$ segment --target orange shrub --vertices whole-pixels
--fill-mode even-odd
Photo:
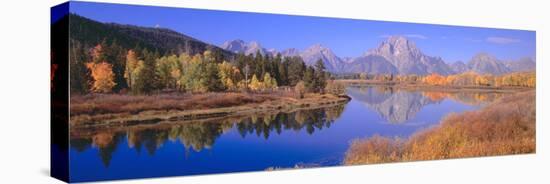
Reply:
[[[446,85],[446,79],[445,77],[440,75],[436,73],[432,73],[424,78],[424,83],[426,83],[430,85]]]
[[[106,62],[95,63],[91,62],[86,64],[87,68],[91,71],[91,75],[93,79],[92,90],[92,91],[106,93],[111,92],[112,88],[117,84],[114,81],[114,74],[112,69],[112,65]]]

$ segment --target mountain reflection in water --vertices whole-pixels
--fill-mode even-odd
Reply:
[[[428,105],[440,103],[443,99],[450,99],[464,104],[473,105],[480,105],[489,102],[491,102],[503,95],[503,93],[473,92],[450,92],[428,91],[413,91],[398,89],[394,87],[379,86],[377,87],[356,87],[348,89],[348,94],[355,100],[362,102],[371,109],[375,111],[390,123],[402,123],[412,118],[423,108]]]

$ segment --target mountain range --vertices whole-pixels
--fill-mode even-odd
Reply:
[[[74,14],[69,14],[71,31],[70,32],[70,39],[84,44],[89,47],[102,41],[115,42],[124,48],[129,49],[137,46],[162,53],[184,53],[195,54],[210,50],[218,52],[229,58],[235,57],[235,53],[254,54],[258,53],[265,55],[300,56],[308,66],[314,65],[318,60],[322,60],[329,72],[336,73],[361,73],[365,72],[371,74],[412,74],[423,75],[433,73],[446,75],[471,71],[482,74],[500,74],[519,71],[530,71],[535,69],[536,64],[532,58],[523,58],[516,61],[502,61],[487,53],[480,53],[475,55],[466,63],[458,61],[448,65],[441,57],[425,55],[414,42],[403,36],[391,36],[381,43],[376,48],[368,50],[362,55],[355,57],[339,57],[329,48],[320,44],[315,44],[302,51],[296,48],[290,48],[280,51],[265,48],[257,41],[246,42],[239,39],[225,42],[220,47],[170,29],[155,27],[147,27],[109,23],[103,23]]]
[[[261,46],[258,42],[254,41],[253,41],[246,43],[242,40],[238,39],[237,40],[229,41],[224,43],[221,47],[222,48],[229,51],[236,53],[242,53],[246,55],[251,55],[249,54],[255,55],[259,52],[262,55],[268,54],[272,54],[271,52]]]
[[[317,60],[322,60],[327,70],[333,73],[355,73],[382,74],[409,74],[424,75],[434,73],[445,75],[467,72],[473,72],[481,74],[492,74],[497,75],[511,72],[530,71],[535,69],[536,63],[530,58],[523,58],[517,61],[502,61],[487,53],[479,53],[475,55],[466,63],[459,61],[449,64],[444,61],[441,57],[426,55],[418,48],[414,42],[403,36],[391,36],[380,44],[376,48],[368,50],[361,56],[350,58],[339,58],[331,49],[319,44],[315,44],[302,51],[295,48],[290,48],[279,52],[274,49],[266,49],[256,42],[251,42],[247,43],[241,40],[227,41],[220,47],[235,53],[254,54],[259,51],[262,54],[289,56],[300,56],[308,66],[314,65]]]

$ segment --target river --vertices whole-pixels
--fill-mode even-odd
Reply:
[[[369,137],[375,135],[406,138],[418,131],[438,124],[440,120],[448,114],[477,109],[503,95],[495,93],[407,91],[388,87],[366,87],[350,87],[345,91],[352,99],[346,104],[328,108],[267,115],[262,117],[247,117],[229,118],[213,122],[181,123],[176,122],[160,125],[121,127],[110,129],[95,129],[70,138],[70,169],[72,181],[81,181],[203,174],[265,170],[271,168],[284,168],[330,166],[341,165],[344,155],[353,139]]]

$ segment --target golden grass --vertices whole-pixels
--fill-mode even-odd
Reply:
[[[169,94],[160,94],[148,96],[134,96],[114,94],[99,94],[71,97],[71,111],[70,120],[71,128],[82,127],[120,125],[138,123],[157,123],[163,121],[176,120],[185,121],[210,120],[223,117],[236,116],[241,116],[247,114],[269,113],[278,112],[289,112],[304,109],[318,108],[337,105],[349,101],[348,96],[338,96],[330,94],[320,94],[308,93],[304,95],[304,98],[298,99],[293,91],[285,91],[281,90],[262,93],[218,93],[184,94],[179,93]]]
[[[534,153],[536,149],[536,128],[535,124],[536,120],[535,91],[529,91],[503,97],[497,101],[479,110],[449,115],[437,126],[415,134],[406,140],[376,136],[370,138],[353,141],[344,158],[344,164],[349,165],[409,161],[442,159],[515,154]]]
[[[88,115],[114,113],[127,113],[136,114],[140,112],[151,110],[191,110],[227,107],[253,103],[260,103],[288,96],[284,94],[240,93],[215,93],[193,94],[176,94],[163,94],[147,96],[136,96],[116,94],[96,94],[81,96],[72,96],[70,110],[72,116],[86,114]]]

